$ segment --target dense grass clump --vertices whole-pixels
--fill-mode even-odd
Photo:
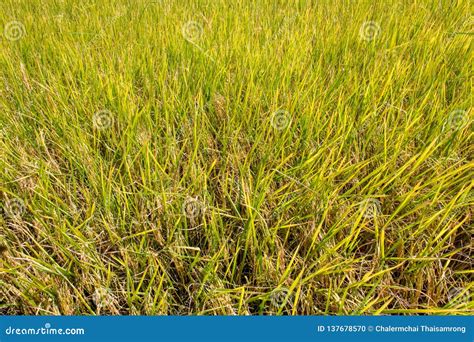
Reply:
[[[473,314],[473,233],[473,28],[472,4],[468,1],[260,1],[31,0],[3,0],[0,5],[0,202],[0,312],[6,314]]]

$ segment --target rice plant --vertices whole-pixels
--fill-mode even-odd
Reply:
[[[194,1],[102,0],[3,0],[0,4],[0,276],[0,310],[1,314],[72,315],[138,315],[286,315],[473,314],[473,244],[473,28],[472,3],[465,1],[200,0]]]

